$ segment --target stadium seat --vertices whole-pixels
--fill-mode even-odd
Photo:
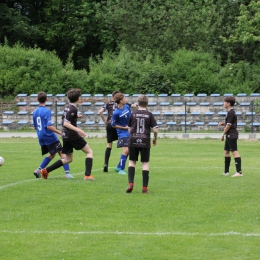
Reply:
[[[14,115],[14,111],[4,111],[3,114],[8,116],[9,115]]]
[[[196,95],[198,96],[196,97],[206,97],[208,95],[204,93],[200,93]]]
[[[148,106],[156,106],[158,104],[155,102],[148,102]]]
[[[76,121],[78,122],[75,124],[79,125],[83,122],[79,121]]]
[[[91,106],[91,102],[82,102],[82,104],[80,105],[85,106]]]
[[[13,122],[13,120],[3,120],[2,123],[4,125],[11,125]]]
[[[48,106],[52,106],[53,102],[51,102],[47,101],[45,105]]]
[[[170,121],[165,123],[167,124],[165,125],[172,126],[173,126],[177,124],[175,121]]]
[[[221,95],[218,93],[213,93],[209,96],[212,97],[219,97]]]
[[[104,106],[105,103],[103,102],[95,102],[94,105],[97,106]]]
[[[221,116],[226,116],[227,114],[227,112],[225,111],[222,111],[218,112],[218,115]]]
[[[208,102],[200,102],[200,106],[209,106],[211,104]]]
[[[182,95],[180,94],[171,94],[171,97],[180,97]]]
[[[57,99],[58,98],[61,98],[67,96],[64,94],[56,94]]]
[[[213,116],[214,114],[214,112],[208,111],[203,114],[206,116]]]
[[[246,122],[237,122],[237,126],[246,126]]]
[[[167,97],[168,95],[169,94],[160,93],[162,94],[158,94],[158,97]]]
[[[242,114],[242,112],[240,111],[236,111],[236,115],[238,116],[241,116]]]
[[[139,97],[141,95],[139,94],[133,94],[132,97]]]
[[[39,104],[39,102],[37,101],[35,102],[30,102],[30,106],[38,106]]]
[[[160,114],[160,111],[154,111],[151,113],[155,116],[160,116],[161,112]]]
[[[180,124],[180,125],[184,126],[186,125],[184,124],[189,125],[192,123],[188,121],[184,122],[186,121],[182,121]]]
[[[160,102],[160,106],[169,106],[170,104],[170,102]]]
[[[98,124],[99,125],[104,125],[104,122],[103,121],[99,121]]]
[[[26,125],[30,122],[27,120],[19,120],[17,123],[17,124],[22,125]]]
[[[59,116],[63,116],[64,112],[65,111],[60,111],[56,114]]]
[[[57,104],[56,102],[57,106],[63,106],[67,103],[63,102],[57,102]]]
[[[196,106],[196,102],[187,102],[186,105],[189,106]]]
[[[208,126],[218,126],[218,122],[208,122]]]
[[[31,94],[30,97],[35,98],[37,98],[38,94]]]
[[[195,95],[192,93],[187,93],[189,94],[184,94],[184,97],[193,97]]]
[[[87,111],[85,112],[84,113],[85,116],[91,115],[94,115],[94,111]]]
[[[21,115],[21,116],[29,114],[28,113],[28,111],[22,110],[21,110],[17,112],[17,115]]]
[[[260,95],[259,93],[252,93],[251,92],[250,97],[259,97]]]
[[[197,126],[204,126],[204,122],[194,122],[194,125]]]
[[[195,112],[191,112],[190,115],[193,116],[197,116],[201,115],[201,112],[197,111],[198,112],[193,111]]]
[[[162,125],[162,123],[163,122],[159,121],[158,120],[157,125]]]
[[[175,102],[174,101],[173,106],[182,106],[183,104],[183,102]]]
[[[94,125],[96,123],[93,121],[87,121],[86,120],[85,125]]]
[[[245,93],[239,93],[238,92],[237,97],[246,97],[248,95]]]
[[[47,94],[47,97],[53,97],[53,94]]]
[[[164,116],[173,116],[175,114],[173,112],[169,111],[165,112],[164,111]]]
[[[177,116],[184,116],[186,114],[185,111],[183,112],[177,112]]]
[[[18,97],[27,97],[27,94],[21,93],[16,96]]]
[[[223,102],[213,102],[213,106],[223,106]]]
[[[150,97],[154,97],[156,95],[154,94],[147,94],[145,95],[149,98]]]
[[[225,97],[229,96],[233,96],[233,93],[224,93],[223,96]]]
[[[258,122],[254,122],[249,124],[251,125],[249,126],[260,127],[260,123]]]
[[[97,98],[104,97],[104,94],[94,94],[94,97]]]
[[[255,115],[255,112],[249,111],[247,113],[246,111],[246,116],[250,116]]]
[[[86,93],[81,95],[82,98],[91,97],[91,94],[88,94]]]
[[[112,96],[112,94],[107,94],[107,97],[111,98]]]
[[[241,101],[240,106],[250,106],[250,102],[242,102]]]
[[[26,106],[27,104],[27,102],[17,102],[17,104],[15,105],[20,106]]]

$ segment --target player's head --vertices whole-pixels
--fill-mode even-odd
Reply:
[[[235,97],[233,96],[228,96],[224,98],[224,102],[231,103],[229,104],[233,107],[236,101],[235,102]]]
[[[67,96],[70,102],[74,103],[77,102],[81,94],[81,90],[77,88],[73,88],[69,90],[67,94]]]
[[[38,102],[42,104],[46,102],[47,100],[47,94],[46,93],[41,91],[42,92],[38,92],[37,98]]]
[[[113,90],[112,97],[114,97],[117,93],[121,93],[120,92],[119,90],[115,90],[114,92]]]
[[[115,94],[114,99],[114,100],[118,105],[123,98],[124,98],[124,94],[123,94],[119,92],[120,93]]]
[[[147,107],[148,103],[148,97],[147,96],[142,94],[143,95],[139,95],[138,100],[137,98],[138,104],[141,108],[142,107]]]

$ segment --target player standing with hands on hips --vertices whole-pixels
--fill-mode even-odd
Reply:
[[[153,114],[146,109],[148,104],[148,97],[145,95],[140,95],[138,98],[138,109],[131,114],[128,125],[130,134],[129,145],[129,156],[128,179],[129,185],[125,193],[131,193],[134,187],[134,182],[136,161],[138,161],[138,155],[140,154],[142,166],[142,172],[143,182],[142,193],[148,193],[149,171],[150,148],[151,146],[151,129],[153,129],[154,134],[153,145],[156,145],[158,132],[158,126]]]
[[[225,118],[225,122],[221,122],[217,125],[221,126],[225,126],[221,139],[221,141],[224,141],[225,134],[226,136],[224,150],[225,164],[224,175],[227,176],[229,175],[229,170],[231,158],[230,156],[230,152],[232,152],[235,162],[236,170],[237,172],[233,175],[230,177],[239,177],[243,176],[241,166],[241,158],[237,150],[237,141],[238,137],[237,124],[237,116],[233,107],[235,103],[235,99],[233,96],[229,96],[224,98],[224,107],[228,110]]]
[[[78,101],[81,94],[81,89],[73,88],[68,91],[67,95],[70,102],[65,108],[62,118],[62,132],[63,148],[62,150],[63,154],[66,154],[66,157],[62,159],[57,161],[50,166],[44,169],[40,170],[41,175],[43,179],[47,179],[49,172],[50,172],[68,163],[72,162],[73,158],[73,149],[78,150],[82,150],[86,154],[85,163],[85,173],[84,180],[88,180],[92,181],[96,179],[91,175],[93,159],[93,152],[85,140],[86,133],[82,130],[77,127],[77,118],[83,115],[78,115],[78,111],[76,105]]]

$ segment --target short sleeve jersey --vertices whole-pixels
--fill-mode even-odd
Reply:
[[[107,109],[108,114],[107,112],[108,115],[107,116],[107,122],[110,123],[111,123],[112,117],[115,110],[117,106],[117,104],[113,101],[111,101],[106,104],[105,105],[105,106],[103,107],[105,112]]]
[[[38,139],[41,146],[45,145],[49,145],[58,141],[58,138],[55,133],[47,128],[47,126],[51,126],[53,124],[51,120],[51,113],[50,109],[49,109],[44,106],[40,106],[36,108],[33,113],[33,123],[35,128],[37,132]]]
[[[129,105],[127,104],[125,105],[124,105],[123,109],[117,108],[116,109],[113,114],[111,124],[113,126],[117,125],[125,127],[126,126],[128,126],[128,122],[131,114],[131,110]],[[116,128],[117,132],[119,138],[129,137],[129,133],[128,130],[124,130]]]
[[[137,110],[132,113],[128,125],[129,126],[131,130],[130,135],[129,146],[131,147],[150,148],[151,146],[151,137],[150,139],[151,132],[151,128],[157,128],[158,126],[153,114],[150,112],[146,110]]]
[[[64,122],[66,121],[70,123],[72,125],[76,127],[77,127],[77,115],[78,111],[76,106],[72,104],[69,103],[64,110],[64,112],[62,118],[62,138],[67,141],[70,141],[78,139],[80,137],[78,133],[77,132],[67,128],[64,126]]]
[[[234,109],[230,109],[227,113],[226,117],[225,118],[225,125],[230,124],[228,125],[232,125],[231,126],[227,133],[226,134],[227,137],[231,139],[236,139],[238,138],[237,123],[237,116]]]

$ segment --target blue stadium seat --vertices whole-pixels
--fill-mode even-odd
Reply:
[[[209,106],[211,104],[208,102],[200,102],[200,106]]]
[[[63,116],[64,112],[65,111],[60,111],[56,114],[59,116]]]
[[[184,116],[185,114],[184,110],[183,112],[177,112],[177,116]]]
[[[94,97],[104,97],[104,94],[94,94]]]
[[[194,122],[194,125],[197,126],[204,126],[204,122]]]
[[[246,111],[246,116],[250,116],[255,115],[255,112],[249,111],[247,113]]]
[[[112,96],[112,94],[107,94],[107,97],[111,98]]]
[[[187,102],[186,105],[189,106],[196,106],[196,102]]]
[[[160,93],[162,94],[158,94],[158,97],[167,97],[168,95],[169,94]]]
[[[159,121],[158,120],[157,125],[162,125],[162,123],[163,122]]]
[[[47,94],[47,97],[52,97],[54,95],[52,94]]]
[[[93,121],[87,121],[86,120],[85,125],[94,125],[96,123]]]
[[[182,95],[180,94],[176,93],[178,94],[171,94],[171,97],[180,97]]]
[[[187,93],[189,94],[184,94],[184,97],[193,97],[195,95],[192,93]]]
[[[88,111],[84,112],[84,114],[85,116],[90,115],[94,115],[94,111]]]
[[[260,125],[260,123],[258,122],[257,122],[250,123],[250,127],[251,126],[259,127]]]
[[[225,111],[222,111],[218,112],[218,115],[221,116],[226,116],[227,114],[227,112]]]
[[[79,125],[82,123],[81,121],[77,121],[76,124]]]
[[[173,126],[177,124],[175,121],[170,121],[165,123],[167,124],[165,125],[172,126]]]
[[[158,104],[155,102],[148,102],[148,106],[156,106]]]
[[[224,93],[223,96],[225,97],[229,96],[233,96],[233,93]]]
[[[57,106],[63,106],[67,103],[64,102],[57,102]]]
[[[91,96],[91,94],[87,94],[86,92],[86,94],[82,94],[81,97],[82,98],[92,97]],[[112,95],[112,94],[111,93],[111,95]]]
[[[246,97],[248,95],[245,93],[239,93],[238,92],[237,97]]]
[[[183,102],[175,102],[174,101],[173,106],[182,106],[183,104]]]
[[[183,121],[179,124],[183,126],[184,124],[184,127],[186,122],[186,125],[190,125],[192,123],[188,121],[184,122],[186,121]]]
[[[250,97],[259,97],[260,95],[259,93],[252,93],[251,92]]]
[[[26,125],[30,122],[27,120],[19,120],[17,123],[20,125]]]
[[[155,116],[160,116],[160,111],[154,111],[151,113]]]
[[[20,116],[24,115],[27,115],[28,113],[28,111],[22,110],[21,110],[17,112],[17,115],[22,115]]]
[[[218,126],[218,122],[208,122],[208,126]]]
[[[4,111],[3,114],[8,116],[9,115],[14,115],[14,111]]]
[[[218,93],[213,93],[209,96],[212,97],[219,97],[221,95]]]
[[[238,116],[241,116],[242,114],[242,112],[240,111],[236,111],[236,115]]]
[[[169,111],[165,112],[164,111],[164,116],[173,116],[175,114],[173,112]]]
[[[104,122],[103,121],[99,121],[98,124],[99,125],[104,125]]]
[[[3,120],[2,123],[4,125],[11,125],[13,122],[13,120]]]
[[[246,126],[246,122],[237,122],[237,126]]]
[[[240,106],[250,106],[250,102],[242,102],[241,101]]]
[[[197,116],[201,115],[201,112],[200,111],[194,112],[196,111],[190,113],[191,116]]]
[[[95,102],[94,105],[97,106],[104,106],[105,103],[103,102]]]
[[[154,94],[147,94],[145,95],[149,98],[150,97],[154,97],[156,95]]]
[[[206,116],[213,116],[214,114],[214,112],[208,111],[203,114]]]
[[[31,94],[30,97],[37,98],[38,96],[38,94]]]
[[[30,106],[38,106],[39,104],[39,102],[37,101],[33,102],[30,102]]]
[[[170,104],[170,102],[160,102],[160,106],[169,106]]]
[[[85,106],[91,106],[91,102],[82,102],[82,104],[80,105]]]
[[[200,93],[196,95],[198,96],[196,97],[206,97],[208,95],[204,93]]]
[[[58,98],[61,98],[67,96],[64,94],[56,94],[57,99]]]
[[[223,102],[215,102],[214,101],[213,106],[223,106]]]
[[[16,96],[18,97],[27,97],[27,94],[21,93]]]
[[[47,106],[52,106],[53,102],[50,102],[48,101],[44,104]]]
[[[17,102],[17,104],[15,105],[20,106],[26,106],[27,104],[27,102]]]
[[[133,94],[132,97],[138,97],[142,94]]]

